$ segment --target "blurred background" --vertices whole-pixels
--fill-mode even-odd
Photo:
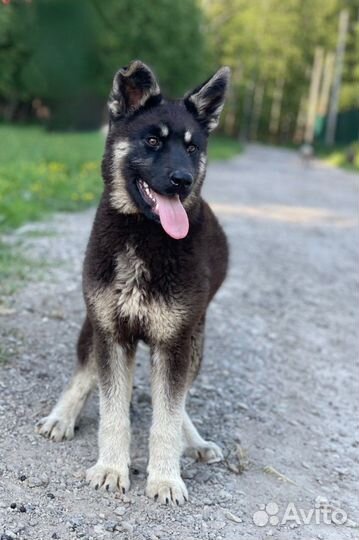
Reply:
[[[71,210],[92,204],[100,194],[99,167],[103,144],[100,126],[107,122],[106,101],[115,71],[137,57],[151,65],[159,77],[163,91],[170,97],[178,97],[210,75],[219,65],[226,64],[232,68],[232,84],[219,132],[211,148],[212,158],[226,158],[240,151],[246,141],[301,147],[309,154],[313,152],[341,166],[359,169],[359,0],[157,0],[153,2],[137,0],[0,0],[0,230],[15,227],[52,210]]]

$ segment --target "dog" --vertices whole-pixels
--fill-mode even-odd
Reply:
[[[229,67],[220,68],[212,77],[179,100],[164,100],[154,74],[148,66],[137,60],[116,72],[109,100],[109,127],[102,164],[104,190],[97,210],[84,261],[83,289],[87,313],[77,344],[78,364],[71,382],[48,417],[41,420],[36,429],[40,434],[56,442],[73,438],[76,419],[93,387],[98,385],[100,398],[99,455],[97,463],[86,472],[91,487],[126,493],[130,486],[130,406],[136,346],[141,339],[150,347],[153,418],[150,434],[146,494],[161,503],[182,505],[189,497],[180,473],[180,457],[184,449],[198,459],[209,462],[219,461],[223,456],[219,446],[202,438],[185,410],[186,395],[199,370],[202,358],[207,307],[226,276],[228,260],[228,247],[225,235],[211,209],[201,197],[201,189],[206,173],[206,152],[208,135],[218,124],[230,76]]]

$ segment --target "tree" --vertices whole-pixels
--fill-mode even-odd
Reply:
[[[172,95],[179,96],[191,85],[195,85],[207,72],[205,40],[201,31],[202,13],[195,0],[183,0],[176,2],[161,0],[151,3],[146,0],[109,0],[105,2],[99,0],[38,0],[28,3],[23,0],[12,0],[10,4],[1,8],[0,60],[1,64],[0,103],[13,105],[15,115],[22,103],[31,103],[34,98],[45,103],[51,110],[51,127],[91,127],[98,125],[115,71],[137,57],[150,64],[158,74],[164,88]]]
[[[299,110],[304,108],[309,91],[310,75],[316,47],[320,46],[326,51],[334,51],[337,37],[338,15],[344,4],[351,3],[356,5],[358,10],[358,0],[285,0],[203,0],[202,4],[206,14],[207,30],[217,63],[225,63],[241,74],[241,80],[236,85],[237,101],[235,109],[236,120],[229,123],[247,133],[251,117],[255,116],[255,123],[259,122],[259,132],[267,138],[269,129],[272,137],[278,138],[282,129],[290,138],[294,133]],[[260,117],[258,120],[258,102],[255,98],[264,86],[264,94],[261,98]],[[355,92],[353,82],[348,75],[348,84],[351,92]],[[358,53],[353,58],[352,64],[358,64]]]

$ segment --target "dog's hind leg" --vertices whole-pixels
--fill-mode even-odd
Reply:
[[[184,411],[182,428],[186,454],[198,460],[210,463],[218,462],[223,459],[223,454],[219,446],[213,442],[203,439],[193,424],[187,412]],[[196,377],[200,369],[203,355],[204,341],[204,333],[205,321],[204,317],[198,324],[196,329],[191,338],[191,359],[188,384],[190,386]]]
[[[88,319],[86,318],[79,336],[77,351],[78,353],[78,366],[68,386],[49,415],[41,420],[37,425],[37,431],[43,436],[57,442],[64,440],[69,440],[73,438],[76,420],[82,409],[92,389],[96,383],[96,370],[93,352],[92,337],[92,328]]]
[[[223,453],[219,446],[213,442],[203,439],[192,422],[187,412],[184,410],[183,423],[183,433],[185,444],[185,453],[197,460],[209,463],[214,463],[223,460]]]

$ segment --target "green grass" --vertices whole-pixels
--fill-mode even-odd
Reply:
[[[328,163],[335,166],[347,169],[353,171],[359,171],[359,143],[354,143],[348,147],[336,147],[332,148],[324,147],[320,146],[315,148],[315,152],[318,157]],[[349,161],[349,155],[353,158]]]
[[[37,220],[54,211],[65,211],[78,210],[94,203],[101,192],[100,161],[104,140],[100,133],[48,133],[39,128],[29,127],[0,126],[1,145],[0,150],[0,230],[9,230],[29,221]]]
[[[231,158],[238,154],[243,150],[238,140],[231,138],[217,135],[210,139],[209,148],[209,160],[226,160]]]
[[[78,133],[49,133],[38,127],[25,127],[0,125],[0,231],[10,230],[30,221],[38,220],[55,211],[76,211],[95,204],[102,190],[102,182],[100,172],[100,162],[104,145],[104,137],[100,132]],[[210,159],[228,159],[241,151],[238,141],[216,136],[211,142],[209,153]]]

